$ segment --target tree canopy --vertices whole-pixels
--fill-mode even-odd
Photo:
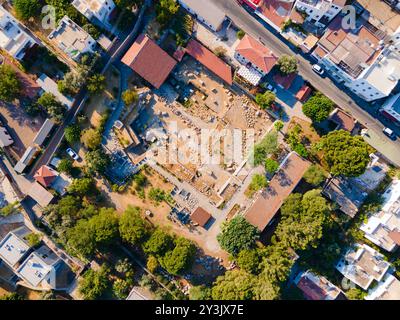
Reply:
[[[37,17],[41,6],[40,2],[36,0],[14,0],[13,3],[16,13],[17,17],[22,20],[27,20],[33,17]]]
[[[249,300],[253,298],[253,288],[256,281],[256,277],[242,270],[234,270],[230,271],[227,271],[223,276],[219,276],[215,282],[212,288],[212,296],[213,300]]]
[[[266,109],[270,109],[275,101],[276,97],[276,96],[273,92],[269,91],[267,91],[262,94],[257,94],[255,99],[256,103],[260,106],[260,108],[264,110]]]
[[[87,163],[88,167],[90,171],[95,172],[102,174],[103,174],[110,163],[110,159],[108,155],[100,148],[97,149],[92,151],[87,152],[85,155],[85,159]]]
[[[42,94],[42,96],[37,100],[38,104],[42,106],[51,118],[55,119],[57,122],[61,122],[66,111],[66,109],[64,105],[60,103],[54,95],[46,92]]]
[[[326,178],[324,170],[319,166],[314,164],[312,165],[311,165],[305,173],[303,177],[306,182],[314,186],[318,186],[322,184],[321,183],[325,181]]]
[[[291,194],[284,203],[281,208],[282,217],[276,229],[275,234],[281,243],[296,250],[300,249],[303,250],[309,247],[316,247],[320,238],[322,237],[324,228],[329,221],[330,208],[326,200],[320,194],[320,190],[316,189],[306,192],[303,196],[300,194]]]
[[[160,262],[163,268],[168,272],[173,275],[177,275],[191,266],[196,252],[196,247],[193,242],[187,239],[182,237],[178,237],[175,241],[175,245],[174,249],[169,251],[162,257]]]
[[[110,271],[109,268],[104,265],[102,265],[99,271],[94,271],[92,268],[85,272],[79,284],[79,291],[83,296],[85,300],[94,300],[99,298],[105,292],[109,285],[109,279],[108,279]]]
[[[129,206],[125,211],[121,217],[119,223],[119,228],[120,234],[122,239],[127,242],[134,245],[138,245],[142,243],[146,238],[149,234],[150,230],[150,224],[140,216],[140,209],[137,207],[133,207]]]
[[[303,104],[302,109],[303,113],[314,122],[321,122],[327,119],[335,104],[328,98],[321,93],[318,93],[313,96],[306,102]]]
[[[278,135],[276,131],[272,131],[268,133],[267,133],[263,139],[259,143],[254,146],[254,149],[252,153],[253,158],[252,161],[254,166],[256,166],[264,163],[267,156],[273,153],[277,150],[278,146]]]
[[[159,23],[163,26],[165,26],[174,16],[178,12],[179,8],[179,5],[176,0],[161,0],[157,3],[156,8],[156,12],[157,16],[156,18]]]
[[[79,125],[77,124],[74,124],[67,126],[64,131],[65,135],[65,139],[66,139],[68,143],[72,144],[79,141],[80,139],[81,133],[81,129]]]
[[[333,131],[322,137],[322,138],[318,146],[324,153],[324,159],[329,167],[330,172],[335,176],[340,175],[351,177],[355,177],[364,173],[370,160],[369,156],[370,152],[370,149],[368,145],[361,136],[353,136],[348,132],[344,130],[339,130],[337,131]]]
[[[231,254],[235,256],[242,250],[247,249],[251,249],[255,245],[255,241],[258,239],[259,233],[256,227],[247,222],[242,216],[236,216],[229,221],[222,224],[220,234],[218,234],[217,239],[222,248]]]
[[[160,229],[158,229],[153,232],[148,240],[144,243],[143,248],[145,253],[148,254],[158,256],[163,256],[167,251],[172,249],[173,247],[173,239],[169,234],[164,231]]]
[[[296,58],[294,56],[284,55],[283,55],[278,59],[277,64],[279,70],[282,74],[287,75],[293,73],[297,71],[298,65]]]
[[[10,66],[2,64],[4,65],[0,65],[0,99],[8,102],[12,101],[19,96],[21,89],[21,85],[20,81],[17,76],[17,74]]]
[[[89,129],[84,130],[81,137],[81,141],[85,146],[88,150],[93,150],[97,149],[100,145],[102,140],[102,135],[100,131],[99,133],[99,130],[93,128],[89,128]]]

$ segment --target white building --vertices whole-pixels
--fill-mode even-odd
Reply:
[[[84,15],[87,19],[95,24],[100,24],[108,27],[111,14],[116,9],[115,3],[111,0],[74,0],[72,4],[76,9]]]
[[[365,298],[365,300],[400,300],[400,281],[391,274],[387,274],[382,281],[378,283],[378,285],[368,291],[368,295]]]
[[[36,43],[22,28],[14,17],[7,12],[4,8],[0,6],[0,47],[7,52],[16,59],[20,61],[24,57],[26,52]]]
[[[380,282],[388,272],[390,267],[390,263],[384,260],[384,256],[372,248],[365,244],[356,244],[356,247],[349,249],[336,265],[336,269],[344,276],[351,281],[366,291],[374,280]]]
[[[94,53],[96,45],[96,41],[84,30],[74,22],[68,17],[64,16],[60,21],[58,27],[49,35],[49,39],[56,43],[59,48],[66,54],[71,58],[76,61],[80,58],[82,54],[87,53]]]
[[[329,22],[342,10],[347,0],[297,0],[294,6],[294,10],[304,12],[307,16],[305,20],[314,24],[318,27],[326,27]]]
[[[319,61],[337,81],[345,84],[349,89],[362,98],[367,101],[372,101],[389,96],[392,91],[396,86],[400,77],[400,55],[391,44],[384,48],[384,43],[378,32],[371,31],[371,28],[361,24],[354,30],[344,30],[341,25],[342,17],[339,16],[330,24],[328,29],[318,43],[316,49],[312,52],[312,56],[319,60]]]
[[[381,109],[380,110],[385,117],[395,122],[400,124],[400,92],[399,94],[389,97],[384,103]]]
[[[221,29],[222,25],[226,18],[225,13],[218,7],[214,4],[212,0],[201,0],[203,1],[195,0],[178,0],[181,6],[195,16],[197,20],[198,20],[214,31],[218,31]]]
[[[381,211],[371,216],[366,223],[365,223],[359,228],[365,233],[365,237],[372,242],[382,248],[390,252],[394,251],[400,244],[400,181],[396,179],[388,188],[383,195],[384,202]]]

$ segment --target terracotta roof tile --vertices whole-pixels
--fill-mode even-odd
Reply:
[[[296,153],[292,152],[281,166],[280,168],[271,181],[267,189],[262,192],[249,208],[245,214],[245,219],[261,231],[263,231],[277,213],[284,201],[293,191],[302,178],[305,172],[311,164]]]
[[[137,38],[135,42],[124,56],[121,61],[132,69],[143,78],[156,88],[159,88],[164,82],[176,64],[177,62],[171,57],[146,35],[142,34]]]
[[[212,52],[206,48],[197,41],[193,39],[191,39],[188,44],[186,48],[187,53],[206,67],[212,72],[218,76],[231,86],[233,82],[231,67],[219,58]]]
[[[207,212],[207,211],[200,207],[198,207],[191,215],[191,220],[199,224],[203,228],[212,217],[210,213]]]
[[[34,178],[35,180],[45,187],[46,187],[50,186],[57,176],[58,175],[57,172],[45,165],[43,165],[43,166],[39,168],[37,172],[35,173]]]
[[[245,35],[238,45],[235,51],[261,69],[266,73],[270,72],[276,63],[278,59],[271,51],[259,42],[253,38],[248,35]]]

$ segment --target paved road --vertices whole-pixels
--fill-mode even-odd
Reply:
[[[393,162],[400,166],[400,143],[399,139],[395,142],[390,140],[382,133],[382,129],[387,125],[376,119],[379,115],[374,114],[375,110],[371,111],[372,115],[367,112],[359,105],[361,102],[357,103],[338,87],[328,78],[322,78],[313,72],[311,68],[311,62],[306,59],[301,55],[293,51],[276,32],[261,23],[234,0],[215,0],[214,2],[225,11],[227,15],[237,26],[256,39],[261,38],[262,42],[277,55],[287,54],[291,55],[295,54],[299,62],[299,71],[302,77],[309,82],[318,90],[322,92],[342,108],[352,113],[354,117],[371,130],[384,141],[387,146],[392,146],[393,152],[389,155]],[[373,145],[378,151],[385,152],[381,149],[379,144]],[[367,108],[366,103],[362,107]],[[399,128],[393,128],[398,132]]]
[[[74,103],[70,110],[68,112],[63,123],[58,127],[46,149],[29,172],[29,176],[33,176],[36,171],[43,165],[48,163],[59,146],[64,136],[64,131],[65,127],[72,123],[78,114],[82,109],[89,96],[87,90],[83,89],[76,97]],[[111,64],[118,60],[128,49],[133,43],[142,24],[142,20],[146,9],[151,4],[151,0],[146,0],[145,5],[141,8],[141,12],[139,14],[137,22],[133,29],[127,37],[123,39],[116,39],[107,53],[107,60],[101,73],[103,74]]]

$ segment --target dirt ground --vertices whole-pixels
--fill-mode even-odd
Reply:
[[[99,116],[108,109],[112,101],[116,99],[116,94],[118,91],[119,85],[119,74],[112,68],[108,68],[105,74],[107,80],[106,84],[106,88],[101,94],[97,95],[91,97],[89,103],[85,106],[84,111],[88,118],[90,123],[93,127],[97,127],[99,123]]]
[[[31,146],[34,138],[44,122],[44,119],[41,117],[30,118],[25,112],[18,104],[7,104],[3,102],[0,102],[0,119],[6,127],[9,134],[10,134],[14,141],[12,148],[19,157],[21,157],[25,151],[27,147]]]

